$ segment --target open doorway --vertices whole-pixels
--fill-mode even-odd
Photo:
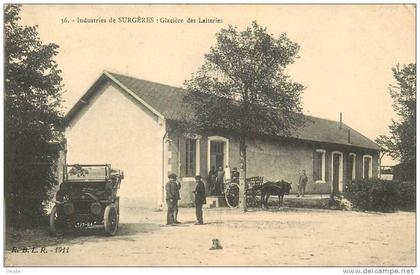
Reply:
[[[335,194],[343,192],[343,154],[340,152],[333,152],[332,155],[332,162],[331,169],[332,177],[331,175],[332,185],[332,193]]]
[[[226,138],[218,136],[212,136],[208,138],[208,153],[207,166],[208,172],[212,171],[214,172],[210,173],[214,175],[211,183],[208,183],[214,187],[210,188],[214,191],[211,191],[212,195],[216,195],[219,196],[223,194],[224,188],[224,180],[222,176],[222,180],[217,180],[218,171],[221,167],[222,174],[226,165],[229,165],[229,140]]]
[[[224,168],[225,164],[224,155],[224,150],[225,142],[221,141],[211,141],[210,144],[210,168],[214,168],[217,169],[220,167]]]

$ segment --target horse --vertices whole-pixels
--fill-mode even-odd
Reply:
[[[263,208],[267,208],[267,206],[268,200],[271,195],[278,195],[279,201],[279,209],[283,202],[283,198],[285,194],[288,195],[291,189],[291,183],[281,180],[282,181],[273,182],[269,181],[264,183],[261,188],[261,196],[262,206]]]

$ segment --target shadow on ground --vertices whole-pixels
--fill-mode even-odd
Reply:
[[[80,244],[113,240],[134,240],[132,237],[138,234],[154,232],[160,230],[160,225],[152,223],[120,223],[117,235],[113,236],[107,236],[104,231],[103,227],[84,229],[72,230],[61,236],[52,236],[49,232],[48,226],[43,226],[30,229],[14,229],[10,227],[6,228],[6,241],[5,250],[10,251],[14,247],[20,249],[25,248],[53,246],[60,246],[68,244]]]

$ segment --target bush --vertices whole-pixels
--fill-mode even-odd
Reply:
[[[394,180],[402,182],[403,181],[415,181],[416,177],[416,162],[414,161],[412,162],[396,164],[393,169]]]
[[[325,208],[332,210],[342,210],[349,211],[353,209],[352,203],[346,198],[343,196],[333,196],[328,200],[327,207]]]
[[[399,183],[398,187],[399,191],[399,209],[407,211],[415,211],[416,207],[416,182],[414,181],[405,181],[407,182],[403,182]]]
[[[345,190],[345,197],[352,203],[353,209],[361,211],[370,211],[391,212],[396,211],[399,207],[399,191],[398,189],[399,185],[397,182],[374,179],[364,180],[353,181],[347,184]]]

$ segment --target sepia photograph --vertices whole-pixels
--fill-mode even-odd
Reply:
[[[416,4],[204,4],[93,4],[9,4],[3,4],[4,187],[3,268],[42,267],[217,267],[341,268],[343,273],[389,274],[413,274],[416,265]]]

